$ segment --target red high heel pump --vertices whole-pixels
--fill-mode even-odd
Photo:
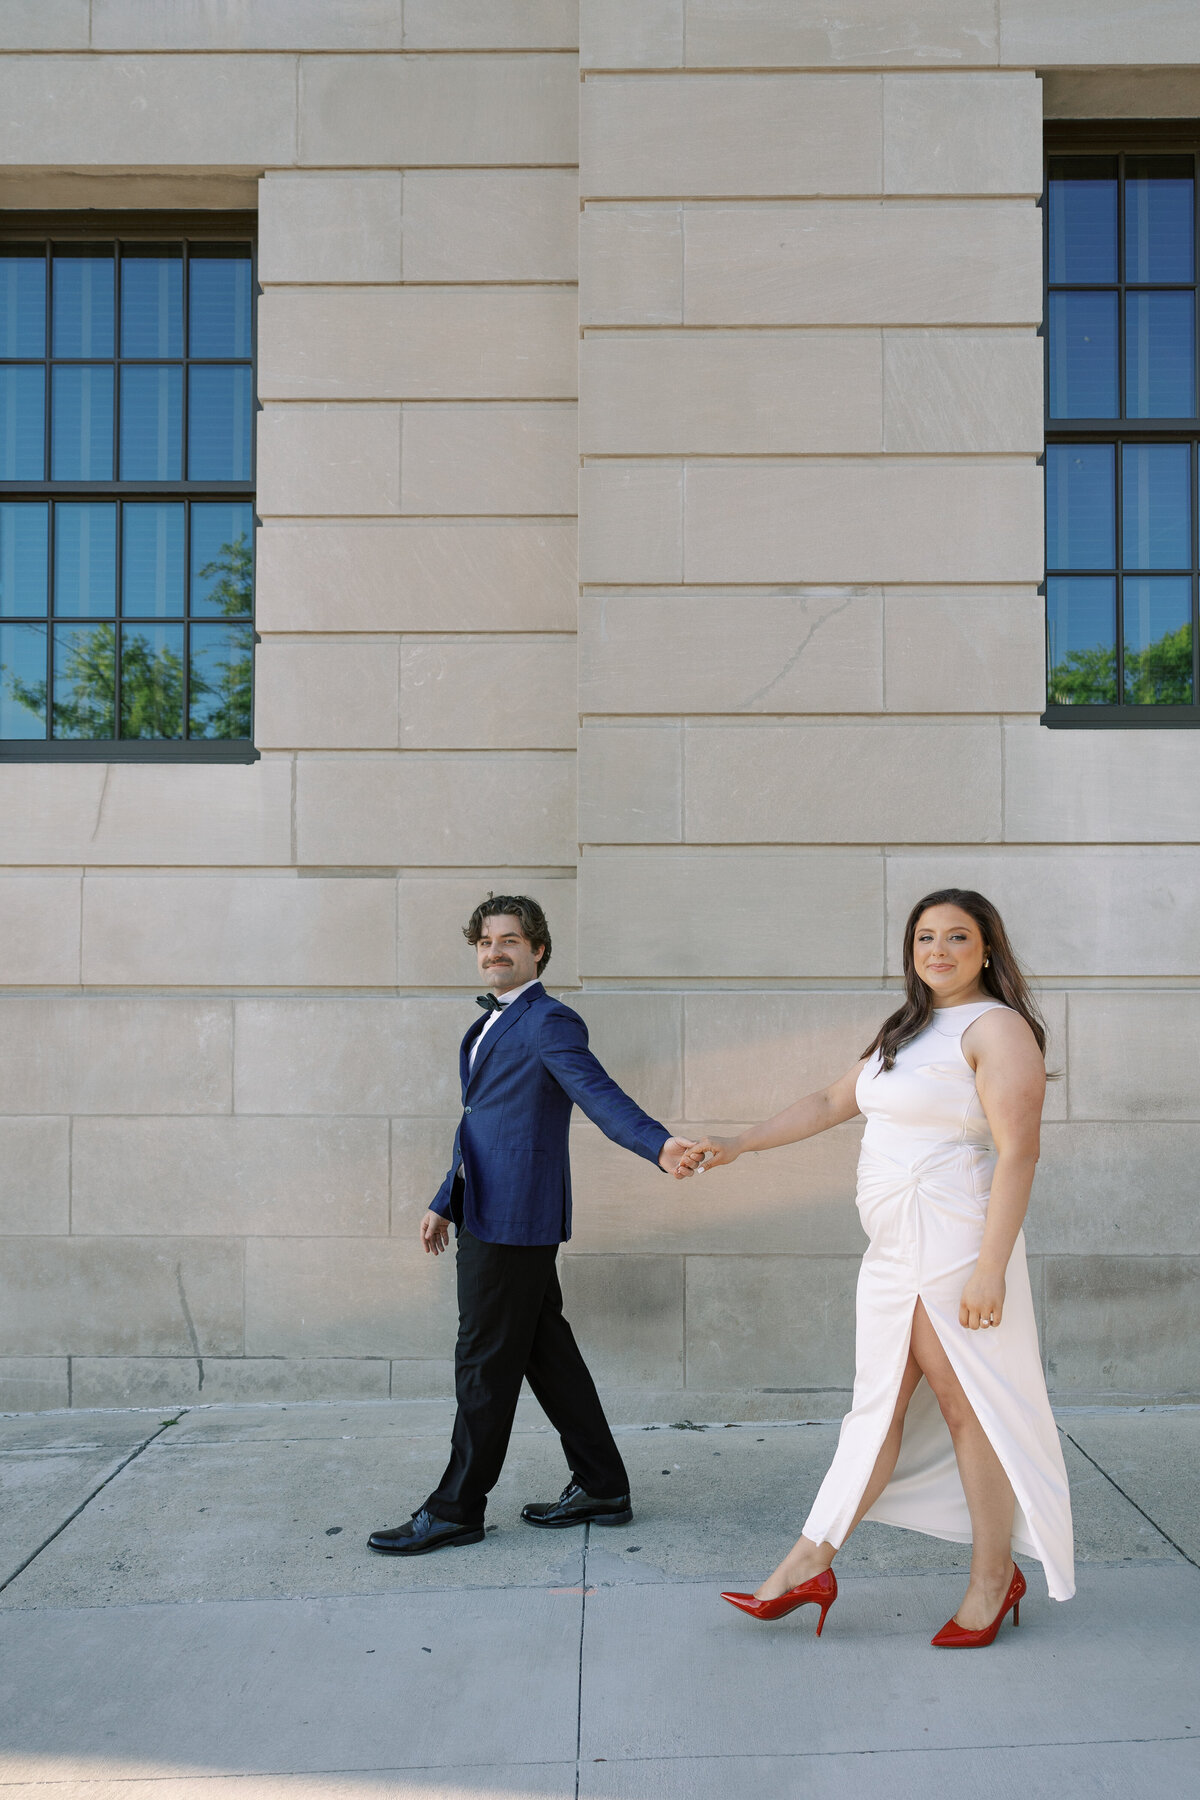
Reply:
[[[1008,1611],[1012,1610],[1014,1627],[1019,1626],[1019,1606],[1027,1585],[1020,1568],[1014,1563],[1014,1573],[1000,1610],[990,1625],[978,1630],[969,1630],[961,1626],[952,1618],[931,1640],[932,1647],[966,1648],[987,1646],[993,1642]]]
[[[752,1594],[736,1592],[723,1592],[721,1597],[751,1617],[764,1621],[776,1621],[804,1604],[811,1603],[821,1606],[816,1635],[821,1635],[826,1615],[836,1599],[838,1592],[837,1583],[833,1571],[829,1569],[775,1598],[758,1601]]]

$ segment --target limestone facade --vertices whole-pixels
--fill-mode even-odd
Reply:
[[[0,11],[0,208],[257,208],[260,229],[256,745],[252,766],[0,763],[0,1408],[445,1394],[454,1329],[452,1267],[421,1255],[414,1228],[444,1170],[458,1105],[455,1050],[477,983],[458,926],[487,888],[529,889],[547,905],[556,943],[548,981],[587,1017],[598,1054],[647,1108],[680,1130],[757,1119],[847,1066],[894,1003],[904,913],[932,885],[977,885],[997,900],[1043,996],[1056,1081],[1027,1234],[1054,1398],[1167,1399],[1200,1394],[1200,1225],[1193,1195],[1200,1140],[1200,740],[1193,731],[1051,732],[1043,727],[1041,217],[1043,117],[1200,116],[1200,27],[1182,0],[612,0],[10,0]],[[616,1411],[656,1418],[837,1414],[850,1384],[856,1257],[853,1126],[701,1183],[674,1184],[578,1124],[576,1233],[562,1261],[569,1309]]]

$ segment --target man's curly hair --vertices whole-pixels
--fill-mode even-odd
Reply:
[[[485,919],[502,915],[514,916],[519,922],[523,932],[531,946],[541,946],[541,955],[537,964],[537,974],[541,975],[550,959],[551,951],[551,939],[546,917],[540,905],[530,897],[518,895],[497,895],[489,893],[486,900],[477,906],[463,929],[464,938],[473,946],[479,943]]]

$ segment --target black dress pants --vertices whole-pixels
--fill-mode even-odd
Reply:
[[[441,1481],[425,1504],[440,1519],[471,1527],[483,1524],[486,1496],[499,1478],[508,1446],[521,1385],[524,1378],[559,1436],[574,1480],[596,1498],[614,1498],[629,1492],[628,1478],[591,1377],[562,1310],[562,1294],[555,1267],[558,1245],[520,1246],[488,1243],[461,1229],[456,1243],[459,1326],[455,1358],[456,1412],[450,1460]]]

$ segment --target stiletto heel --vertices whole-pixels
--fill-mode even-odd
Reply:
[[[1008,1611],[1012,1609],[1014,1628],[1019,1624],[1019,1604],[1026,1591],[1026,1582],[1018,1566],[1014,1564],[1014,1573],[1000,1610],[990,1625],[975,1631],[964,1628],[952,1618],[931,1640],[932,1647],[957,1648],[984,1647],[993,1642]]]
[[[780,1619],[799,1607],[811,1603],[819,1605],[820,1614],[816,1635],[821,1636],[826,1616],[838,1595],[837,1583],[832,1569],[828,1569],[807,1581],[772,1599],[758,1600],[751,1594],[729,1591],[723,1592],[721,1597],[751,1617],[767,1623]]]

